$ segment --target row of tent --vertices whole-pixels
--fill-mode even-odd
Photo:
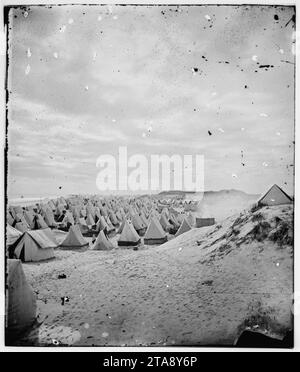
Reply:
[[[182,206],[183,201],[173,200],[159,200],[149,197],[125,199],[120,197],[103,199],[96,196],[87,198],[80,196],[73,196],[66,199],[62,197],[55,199],[46,201],[48,202],[25,207],[17,206],[9,206],[7,213],[7,223],[11,226],[22,232],[30,230],[44,229],[48,227],[53,228],[58,228],[67,231],[70,225],[78,224],[83,234],[86,234],[92,230],[98,232],[105,227],[108,233],[115,231],[123,223],[125,218],[130,219],[136,230],[140,235],[144,234],[152,216],[156,216],[164,229],[168,229],[170,233],[175,233],[182,222],[184,216],[187,216],[190,226],[195,224],[192,213],[185,210],[184,206],[191,204],[187,203]],[[257,204],[264,205],[275,205],[292,203],[292,198],[283,191],[279,186],[275,184],[257,201]],[[191,205],[194,208],[196,204],[194,201]]]
[[[22,233],[9,225],[7,227],[7,241],[8,257],[20,259],[24,262],[31,261],[39,261],[49,259],[54,257],[54,249],[59,247],[62,249],[78,249],[89,247],[89,242],[84,238],[78,225],[72,225],[63,241],[58,245],[54,234],[50,228],[26,231]],[[149,245],[155,245],[162,244],[168,240],[167,234],[156,217],[153,217],[147,228],[144,238],[144,244]],[[135,246],[141,243],[141,238],[131,222],[125,219],[123,227],[118,240],[118,246]],[[115,247],[103,229],[98,234],[91,249],[96,250],[109,250]],[[191,227],[185,218],[175,236],[178,236],[185,232],[189,231]]]
[[[187,214],[172,205],[163,207],[157,202],[150,198],[125,200],[120,198],[101,200],[97,198],[93,199],[84,199],[80,196],[68,199],[60,198],[55,201],[49,201],[45,204],[23,208],[19,207],[10,207],[9,211],[12,221],[8,220],[7,231],[7,244],[9,257],[19,258],[23,261],[37,261],[53,257],[55,248],[58,247],[55,236],[45,221],[54,221],[60,215],[67,216],[69,222],[67,235],[60,245],[61,248],[70,248],[74,249],[89,246],[88,242],[84,237],[85,232],[91,232],[97,236],[92,247],[97,250],[107,250],[112,249],[113,245],[109,238],[111,233],[119,233],[118,246],[134,246],[140,244],[142,235],[146,245],[162,244],[168,240],[168,233],[178,236],[190,230],[193,226],[200,227],[216,224],[214,218],[195,218],[191,211]],[[273,185],[258,201],[258,205],[275,205],[292,203],[292,199],[278,185]],[[24,220],[28,223],[34,221],[34,215],[39,223],[36,229],[21,231],[14,227],[8,222]],[[42,215],[47,216],[46,220],[42,220]],[[98,218],[97,223],[94,222]]]
[[[155,204],[139,200],[135,200],[130,203],[124,202],[116,206],[115,202],[107,202],[100,207],[88,199],[84,205],[77,200],[59,200],[56,204],[52,201],[45,205],[38,205],[33,208],[29,207],[22,209],[15,207],[11,208],[11,215],[21,219],[22,215],[27,218],[31,215],[41,216],[47,211],[48,216],[55,212],[55,206],[64,205],[60,212],[55,214],[54,219],[61,213],[68,214],[69,222],[68,233],[61,244],[57,243],[54,233],[46,224],[35,230],[28,229],[21,231],[9,224],[7,226],[7,242],[9,257],[19,258],[23,261],[37,261],[54,257],[54,249],[58,247],[66,249],[75,249],[87,247],[90,243],[84,238],[85,234],[91,232],[93,237],[97,236],[93,242],[92,249],[99,250],[108,250],[114,247],[110,239],[111,232],[120,234],[117,241],[118,246],[135,246],[141,243],[141,237],[144,237],[144,245],[162,244],[168,240],[168,233],[177,236],[189,230],[195,223],[195,219],[191,213],[185,214],[172,208],[163,208],[160,213]],[[86,214],[86,218],[93,219],[91,225],[86,224],[75,218],[73,212],[80,209],[82,214]],[[94,222],[97,217],[100,211],[97,223]]]

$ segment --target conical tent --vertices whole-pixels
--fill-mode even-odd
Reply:
[[[65,210],[65,206],[61,204],[58,204],[56,208],[56,214],[58,215],[62,214],[63,210]]]
[[[75,224],[74,217],[71,211],[67,210],[69,211],[66,211],[66,215],[68,218],[68,222],[73,225]]]
[[[18,214],[22,214],[23,212],[23,210],[21,206],[14,206],[12,207],[15,214],[13,215],[14,217]]]
[[[84,209],[83,207],[80,211],[80,216],[82,217],[86,217],[87,215],[85,207]]]
[[[54,219],[53,212],[51,210],[47,209],[46,209],[44,213],[44,219],[46,223],[49,227],[55,227],[57,225]]]
[[[24,213],[24,217],[26,221],[29,226],[33,226],[34,213],[30,211],[25,211]]]
[[[121,246],[127,246],[138,245],[140,242],[140,238],[138,234],[131,223],[130,223],[126,220],[125,220],[123,229],[121,234],[118,240],[118,245]]]
[[[91,214],[90,213],[87,215],[86,222],[88,226],[92,226],[95,225],[95,222]]]
[[[60,247],[65,248],[80,248],[88,245],[89,244],[84,238],[82,235],[82,234],[78,225],[71,225],[69,231],[64,241],[60,244]]]
[[[181,213],[177,215],[177,220],[179,223],[180,224],[183,222],[184,218],[184,214]]]
[[[274,184],[267,192],[266,194],[261,197],[258,201],[258,204],[265,205],[274,205],[289,204],[293,203],[291,197],[282,190],[278,185]]]
[[[36,217],[36,226],[37,224],[36,228],[39,229],[44,229],[48,228],[48,226],[45,221],[43,217],[39,214]]]
[[[167,236],[165,232],[157,219],[153,218],[152,218],[144,237],[144,243],[148,245],[162,244],[167,241]]]
[[[163,215],[166,217],[167,220],[169,216],[169,212],[167,208],[165,207],[164,207],[161,213]]]
[[[15,219],[16,222],[21,222],[25,224],[29,225],[26,220],[23,214],[24,213],[17,213]]]
[[[95,219],[97,216],[98,220],[99,220],[101,216],[100,209],[99,207],[95,207]]]
[[[123,230],[125,223],[126,218],[124,218],[118,230],[117,231],[118,234],[121,234]]]
[[[146,229],[147,226],[144,224],[141,218],[138,214],[134,214],[133,216],[132,214],[132,222],[135,229],[138,233],[139,235],[143,235],[145,233]]]
[[[98,235],[96,240],[92,248],[94,250],[110,250],[114,248],[112,242],[109,240],[108,240],[103,231],[104,230],[101,230]]]
[[[177,219],[173,214],[170,214],[169,219],[170,223],[174,225],[174,227],[179,228],[180,224]]]
[[[96,230],[99,231],[104,230],[109,231],[109,228],[105,220],[104,216],[101,215],[101,216],[96,226]]]
[[[192,229],[191,228],[191,227],[187,221],[185,217],[183,221],[184,222],[182,222],[180,227],[176,234],[175,235],[176,237]]]
[[[82,234],[85,234],[89,232],[89,227],[87,225],[86,220],[82,217],[78,219],[78,225]]]
[[[148,226],[149,224],[149,223],[146,217],[144,212],[143,211],[140,213],[140,217],[145,226]]]
[[[109,217],[110,216],[106,216],[105,218],[108,228],[108,232],[115,230],[115,228],[112,223]]]
[[[118,225],[119,223],[115,214],[112,210],[109,214],[109,217],[111,221],[114,226]]]
[[[149,224],[151,219],[147,219],[146,215],[144,214],[140,216],[142,217],[141,218],[146,227],[148,227]]]
[[[162,214],[159,221],[164,230],[166,231],[170,230],[171,226],[167,219],[166,219],[165,215]]]
[[[195,224],[195,219],[192,213],[190,211],[187,217],[187,221],[191,227],[192,226]]]
[[[55,206],[52,200],[51,199],[48,203],[49,207],[51,210],[51,211],[55,210]]]
[[[58,245],[51,239],[50,239],[47,232],[45,234],[45,230],[34,230],[25,232],[9,249],[14,258],[18,258],[25,262],[32,261],[39,261],[48,259],[54,257],[54,249]]]
[[[116,216],[118,220],[118,222],[122,222],[123,218],[122,213],[120,211],[120,210],[116,212]]]
[[[89,205],[88,204],[86,208],[87,214],[88,215],[90,215],[94,220],[95,216],[95,208],[93,206]]]
[[[32,288],[27,281],[22,266],[21,261],[17,259],[8,259],[7,262],[8,269],[7,284],[7,295],[6,318],[6,344],[7,344],[29,328],[34,323],[36,316],[36,298]]]

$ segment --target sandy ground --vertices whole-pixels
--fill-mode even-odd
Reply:
[[[55,258],[46,262],[23,264],[25,275],[38,296],[38,325],[20,343],[24,345],[122,346],[175,345],[232,345],[240,331],[247,326],[281,338],[287,328],[291,326],[291,315],[293,278],[293,251],[291,246],[278,244],[268,240],[258,242],[251,234],[253,223],[250,215],[238,225],[239,231],[233,238],[228,235],[237,216],[225,220],[222,224],[200,229],[194,229],[160,246],[145,247],[137,251],[117,248],[109,252],[88,250],[84,251],[69,251],[56,249]],[[264,220],[269,221],[276,216],[292,221],[292,207],[273,207],[264,209]],[[63,240],[64,233],[57,233],[58,240]],[[69,297],[68,301],[62,304],[61,297]],[[58,279],[58,275],[65,273],[66,279]]]

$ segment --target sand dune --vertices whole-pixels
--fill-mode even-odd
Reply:
[[[47,262],[23,264],[26,277],[37,293],[40,325],[23,338],[20,344],[47,345],[115,345],[119,346],[160,345],[232,345],[243,328],[248,327],[279,338],[291,327],[291,312],[293,287],[292,206],[264,207],[253,213],[247,211],[228,218],[218,225],[192,230],[158,247],[144,247],[138,251],[117,248],[108,252],[87,250],[82,252],[55,250],[56,258]],[[58,274],[66,274],[66,279],[58,279]],[[59,234],[58,238],[63,240],[63,233]]]

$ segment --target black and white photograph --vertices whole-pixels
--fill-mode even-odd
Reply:
[[[5,288],[4,346],[20,349],[43,347],[50,349],[90,347],[164,349],[171,351],[177,348],[254,348],[294,349],[294,318],[297,314],[295,284],[294,239],[296,96],[296,62],[299,52],[296,27],[296,4],[261,4],[149,3],[145,4],[107,3],[81,4],[41,3],[5,3],[2,9],[3,46],[1,50],[4,98],[3,123],[3,260]]]

